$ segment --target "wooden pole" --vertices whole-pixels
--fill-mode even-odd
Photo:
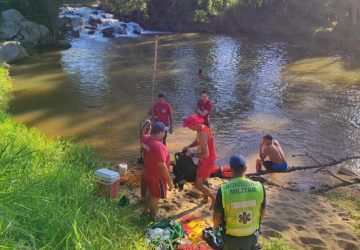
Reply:
[[[154,88],[156,75],[157,65],[157,58],[158,42],[158,37],[156,34],[155,41],[155,46],[154,63],[153,69],[152,86],[152,105],[154,101]]]

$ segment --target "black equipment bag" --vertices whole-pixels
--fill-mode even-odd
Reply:
[[[175,187],[180,187],[181,190],[182,188],[184,183],[187,182],[194,182],[196,178],[196,171],[197,165],[193,162],[192,158],[187,156],[183,153],[179,152],[180,153],[175,153],[175,164],[173,168],[173,172],[175,176],[175,177],[173,181]]]

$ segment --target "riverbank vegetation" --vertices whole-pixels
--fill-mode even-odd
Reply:
[[[135,1],[125,0],[100,0],[106,10],[116,13],[131,15],[144,25],[156,29],[185,32],[192,31],[205,31],[235,34],[248,34],[286,38],[294,40],[325,39],[342,40],[359,38],[360,34],[357,28],[358,24],[358,10],[360,6],[360,0],[322,0],[318,1],[308,0],[285,0],[281,1],[271,0],[191,0],[184,1],[166,0],[139,0]],[[139,13],[145,13],[140,19]]]
[[[46,138],[44,134],[35,129],[29,129],[15,121],[2,110],[0,114],[0,131],[1,135],[0,148],[0,249],[40,248],[49,249],[139,249],[145,248],[144,234],[147,222],[132,208],[119,208],[116,203],[95,195],[93,172],[96,167],[96,158],[92,150],[87,147],[78,145],[68,140],[53,140]],[[7,107],[6,103],[9,99],[9,91],[11,84],[6,69],[0,68],[0,92],[1,108]]]
[[[105,10],[114,13],[116,17],[124,21],[136,21],[147,28],[170,31],[187,32],[212,32],[236,35],[251,35],[280,38],[295,41],[329,40],[348,45],[351,41],[360,39],[360,32],[358,28],[358,11],[360,7],[360,0],[321,0],[317,1],[309,0],[285,0],[281,1],[273,0],[153,0],[101,0],[97,1],[89,0],[1,0],[0,5],[0,11],[12,8],[17,9],[29,20],[44,24],[52,30],[54,35],[59,34],[57,24],[58,8],[64,4],[87,4],[100,3]]]

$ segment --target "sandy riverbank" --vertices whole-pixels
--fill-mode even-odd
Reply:
[[[354,227],[354,222],[345,211],[334,206],[328,198],[324,195],[311,194],[305,191],[300,192],[292,191],[279,187],[265,185],[267,196],[267,207],[266,214],[263,224],[262,236],[266,238],[276,237],[280,235],[286,239],[295,249],[360,249],[360,234]],[[162,200],[160,203],[159,215],[163,217],[176,219],[181,217],[186,214],[201,215],[207,221],[212,222],[212,211],[209,211],[209,203],[202,203],[202,198],[200,193],[195,190],[192,184],[188,183],[184,187],[183,191],[174,190],[168,193],[168,200]],[[192,140],[194,135],[185,130],[178,130],[176,138],[171,136],[168,142],[168,146],[171,152],[176,152]],[[219,186],[226,181],[218,178],[211,178],[209,182],[210,186],[214,193],[218,190]],[[128,196],[134,201],[140,200],[140,192],[139,187],[128,191]],[[248,157],[249,162],[253,162],[256,156]],[[325,175],[321,175],[321,180],[326,179]],[[248,171],[253,172],[251,164]],[[312,173],[306,173],[307,176]],[[292,178],[295,178],[292,173]]]

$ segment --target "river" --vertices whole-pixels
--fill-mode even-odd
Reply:
[[[187,34],[164,34],[159,37],[158,66],[154,95],[163,90],[174,109],[175,133],[169,137],[183,136],[185,132],[181,127],[182,119],[193,112],[201,89],[208,89],[215,108],[211,120],[218,157],[217,164],[225,164],[232,153],[240,153],[250,158],[253,164],[262,135],[270,133],[281,143],[290,161],[296,164],[312,163],[305,159],[296,161],[290,155],[307,152],[324,162],[360,153],[360,68],[350,65],[338,53],[316,53],[316,49],[296,46],[281,42],[264,41],[255,39],[191,33]],[[154,49],[154,36],[146,36],[109,38],[86,36],[72,40],[72,48],[62,51],[43,52],[11,67],[11,73],[14,78],[14,98],[10,110],[17,120],[31,127],[37,127],[51,137],[74,137],[95,148],[104,159],[119,161],[130,161],[138,158],[138,125],[146,116],[151,100],[151,90]],[[208,80],[199,80],[196,74],[200,67],[207,76]],[[353,161],[350,165],[356,171],[360,171],[360,162]]]

